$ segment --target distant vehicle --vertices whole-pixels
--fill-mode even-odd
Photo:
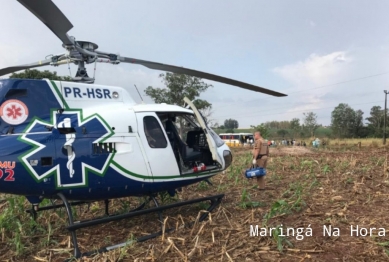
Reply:
[[[231,147],[235,147],[250,146],[254,141],[254,137],[252,133],[222,133],[218,135],[220,136],[220,137],[225,143],[225,144]]]

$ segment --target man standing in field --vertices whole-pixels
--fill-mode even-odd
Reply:
[[[265,140],[261,137],[261,135],[259,131],[258,131],[254,133],[255,142],[254,143],[254,148],[252,152],[253,156],[253,158],[252,162],[254,166],[256,165],[265,169],[267,165],[267,161],[269,153],[269,149],[268,145]],[[266,177],[262,176],[261,177],[257,177],[257,180],[258,186],[260,190],[264,190],[265,188],[265,178]]]

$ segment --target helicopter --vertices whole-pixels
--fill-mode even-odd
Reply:
[[[188,98],[184,98],[185,107],[166,104],[138,104],[125,88],[114,86],[96,85],[93,78],[89,77],[85,65],[95,63],[108,63],[114,65],[129,63],[141,65],[152,69],[189,75],[279,97],[287,95],[281,93],[235,80],[191,69],[127,57],[112,53],[99,51],[97,44],[86,41],[78,41],[67,33],[74,26],[51,0],[16,0],[40,20],[60,39],[65,52],[37,62],[0,69],[0,76],[21,70],[50,65],[55,66],[73,64],[79,66],[73,81],[55,81],[48,79],[0,79],[0,86],[0,159],[0,193],[5,193],[25,196],[32,206],[29,211],[35,218],[38,211],[65,207],[69,221],[68,229],[72,238],[75,258],[92,254],[91,252],[81,253],[77,240],[76,229],[154,212],[159,213],[159,220],[162,221],[162,210],[203,201],[210,201],[209,213],[219,204],[224,194],[211,196],[160,206],[155,197],[157,193],[166,192],[173,196],[180,188],[205,180],[226,170],[232,164],[232,153],[228,146],[207,124],[201,113]],[[149,201],[153,201],[156,207],[144,209],[146,202],[126,214],[112,215],[108,212],[108,200],[130,196],[147,196]],[[73,221],[71,206],[105,200],[106,216],[88,221]],[[39,206],[43,199],[61,200],[62,204]],[[126,245],[122,243],[97,250],[102,252]],[[138,239],[142,241],[157,236],[157,233]]]

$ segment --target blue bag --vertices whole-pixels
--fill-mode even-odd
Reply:
[[[245,173],[246,178],[251,178],[265,176],[266,174],[266,169],[262,167],[256,167],[252,166],[251,168],[246,170]]]

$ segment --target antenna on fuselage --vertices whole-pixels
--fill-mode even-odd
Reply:
[[[134,84],[135,87],[142,101],[142,104],[144,104],[144,102],[142,97],[136,85]]]

